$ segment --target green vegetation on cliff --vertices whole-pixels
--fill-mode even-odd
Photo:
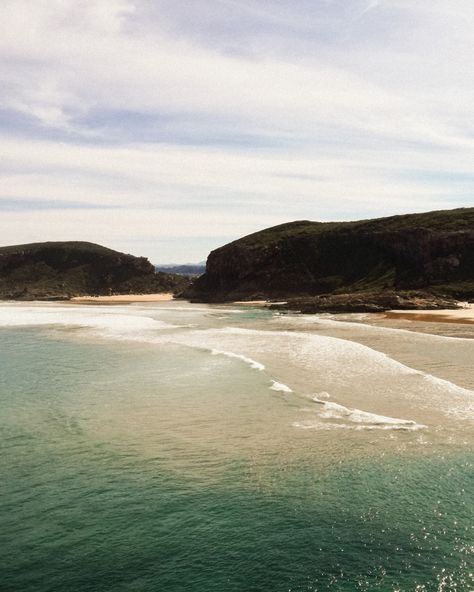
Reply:
[[[209,255],[205,274],[196,280],[185,295],[195,300],[214,301],[261,298],[280,298],[388,290],[420,290],[436,294],[469,299],[474,297],[474,208],[457,209],[350,222],[321,222],[299,221],[281,225],[252,234],[215,250]]]
[[[85,242],[44,242],[4,247],[0,247],[0,299],[59,299],[80,295],[106,295],[116,293],[147,293],[180,291],[189,283],[186,278],[171,274],[156,272],[152,264],[145,257],[137,257],[112,250],[96,244]]]

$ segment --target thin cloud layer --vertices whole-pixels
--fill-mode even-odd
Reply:
[[[422,210],[472,205],[474,146],[472,107],[474,100],[473,60],[474,10],[468,1],[352,0],[290,1],[218,0],[197,2],[129,0],[51,0],[45,4],[22,0],[3,0],[0,9],[0,82],[2,89],[0,112],[0,203],[5,224],[3,244],[36,240],[77,239],[92,240],[147,255],[156,261],[198,260],[224,242],[266,226],[295,219],[347,219]]]

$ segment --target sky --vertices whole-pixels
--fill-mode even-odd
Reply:
[[[202,261],[212,249],[259,229],[294,220],[349,220],[474,205],[474,3],[470,0],[0,0],[0,245],[52,240],[87,240],[148,258],[155,263]]]

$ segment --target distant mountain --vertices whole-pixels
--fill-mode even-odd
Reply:
[[[156,271],[171,273],[188,276],[197,276],[202,275],[205,271],[205,262],[195,264],[167,264],[155,265]]]
[[[283,299],[330,294],[352,294],[366,291],[403,290],[415,290],[464,299],[474,299],[474,208],[457,209],[350,222],[322,222],[299,221],[281,225],[255,233],[221,247],[209,255],[205,274],[194,281],[184,295],[190,299],[204,301],[223,301],[260,298]]]
[[[99,295],[137,293],[173,292],[183,290],[190,281],[182,276],[168,273],[155,272],[154,266],[144,257],[137,257],[119,252],[96,244],[85,242],[45,242],[5,247],[0,247],[0,298],[29,300],[38,299],[61,299],[79,295]]]

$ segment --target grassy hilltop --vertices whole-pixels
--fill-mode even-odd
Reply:
[[[416,290],[456,298],[474,298],[474,208],[457,209],[349,222],[326,222],[297,221],[266,229],[239,239],[214,251],[209,255],[205,274],[196,280],[186,294],[189,298],[206,301],[227,301],[236,299],[310,297],[325,294],[341,294],[371,292]]]
[[[114,293],[143,293],[170,292],[182,290],[188,283],[187,279],[173,274],[156,272],[153,266],[146,258],[129,255],[89,242],[44,242],[4,247],[0,247],[0,299],[59,299],[82,295],[106,295]]]

